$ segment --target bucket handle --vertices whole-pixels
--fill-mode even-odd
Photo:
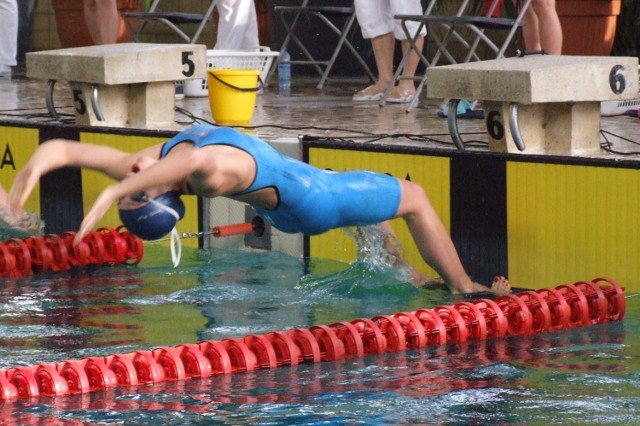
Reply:
[[[235,86],[221,79],[213,73],[214,72],[209,71],[209,74],[222,84],[230,88],[235,89],[242,92],[257,92],[261,90],[264,86],[264,84],[262,80],[258,74],[258,87],[254,88],[243,88]]]

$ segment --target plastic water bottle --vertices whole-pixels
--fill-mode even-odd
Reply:
[[[280,55],[280,61],[278,65],[278,77],[279,91],[285,93],[289,93],[291,89],[291,65],[289,62],[291,58],[286,48]]]

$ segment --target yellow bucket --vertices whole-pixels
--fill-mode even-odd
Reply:
[[[262,88],[259,83],[260,70],[233,69],[210,69],[208,72],[208,83],[209,99],[212,115],[216,123],[221,124],[242,123],[246,123],[250,121],[253,115],[256,101],[257,92]]]

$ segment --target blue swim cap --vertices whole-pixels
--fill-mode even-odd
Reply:
[[[131,209],[119,209],[120,218],[124,226],[133,234],[145,240],[157,240],[168,234],[174,227],[178,220],[183,218],[185,211],[185,207],[177,191],[170,191],[160,195],[153,199],[142,198],[149,203],[139,208]]]

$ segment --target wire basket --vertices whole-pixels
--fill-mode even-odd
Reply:
[[[274,59],[279,55],[279,52],[272,52],[269,47],[260,46],[258,50],[207,50],[207,65],[209,69],[255,69],[260,70],[260,80],[265,81]],[[194,97],[201,97],[208,96],[208,82],[206,78],[204,79],[192,79],[184,81],[184,92],[185,96]]]

